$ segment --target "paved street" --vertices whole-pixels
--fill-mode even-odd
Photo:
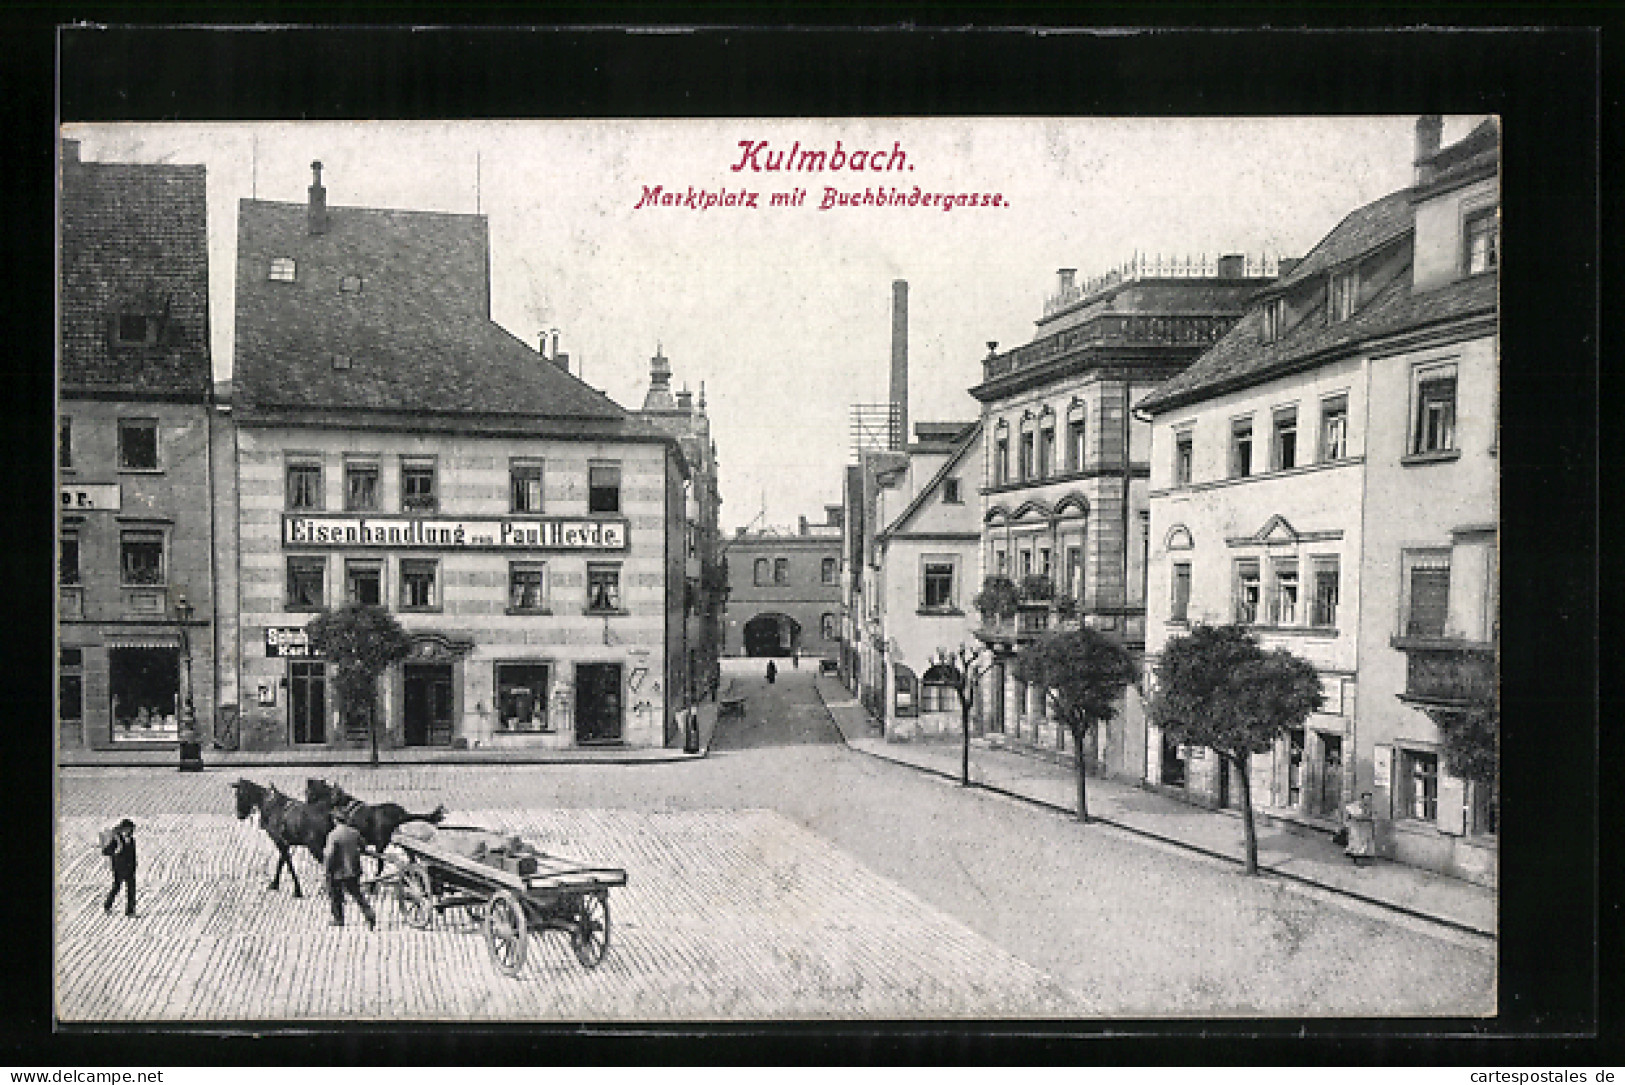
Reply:
[[[230,773],[183,774],[147,768],[70,769],[63,772],[59,850],[59,1009],[65,1020],[420,1019],[538,1020],[1303,1015],[1475,1015],[1495,1012],[1492,947],[1274,881],[1244,878],[1225,864],[944,780],[847,750],[818,715],[811,668],[788,669],[768,688],[754,662],[734,680],[747,699],[746,719],[723,721],[708,758],[681,764],[255,769],[263,781],[300,791],[305,774],[329,775],[359,794],[424,809],[444,801],[457,820],[519,831],[552,851],[627,868],[630,885],[612,893],[614,937],[602,968],[583,971],[560,934],[535,935],[525,975],[514,981],[497,974],[477,930],[453,920],[428,933],[407,928],[387,901],[378,930],[326,927],[325,899],[266,892],[273,851],[258,828],[231,818]],[[108,879],[94,831],[127,814],[141,824],[141,918],[103,917],[99,904]],[[320,878],[308,855],[296,860],[311,894]]]

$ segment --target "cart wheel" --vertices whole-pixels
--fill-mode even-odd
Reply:
[[[417,929],[429,929],[433,925],[434,909],[429,877],[427,872],[421,864],[413,862],[405,866],[401,873],[398,894],[398,903],[403,916],[408,925]]]
[[[610,938],[610,915],[607,891],[599,891],[580,897],[576,928],[571,933],[571,946],[578,960],[585,968],[594,968],[601,962],[607,950]]]
[[[486,909],[485,930],[489,948],[498,969],[508,976],[517,976],[522,969],[526,960],[528,927],[525,914],[516,897],[509,890],[500,890],[492,898]]]

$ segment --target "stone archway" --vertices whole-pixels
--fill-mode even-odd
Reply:
[[[743,636],[745,654],[752,657],[767,656],[787,657],[800,647],[802,631],[800,623],[786,613],[764,612],[753,617],[745,624]]]

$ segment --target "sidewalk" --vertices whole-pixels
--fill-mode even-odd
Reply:
[[[1294,832],[1261,820],[1258,824],[1258,858],[1260,870],[1491,937],[1497,933],[1497,891],[1450,877],[1380,859],[1356,868],[1328,838]],[[1240,814],[1198,806],[1123,781],[1091,776],[1086,783],[1090,818],[1118,828],[1236,862],[1244,859],[1244,831]],[[818,691],[848,746],[862,753],[959,780],[963,747],[956,741],[886,742],[865,708],[837,683],[817,683]],[[973,743],[970,754],[970,780],[986,788],[1069,812],[1076,811],[1076,778],[1070,766]]]
[[[707,756],[716,725],[717,705],[714,701],[699,704],[700,753],[688,754],[681,748],[644,748],[609,746],[550,749],[537,747],[452,749],[448,747],[415,747],[379,749],[379,761],[382,766],[434,764],[654,764],[696,760]],[[205,747],[201,753],[206,770],[227,770],[254,767],[286,767],[344,765],[367,765],[371,759],[369,748],[294,748],[264,751],[223,750]],[[149,767],[178,769],[179,753],[173,745],[146,749],[108,750],[78,749],[58,750],[58,767]]]

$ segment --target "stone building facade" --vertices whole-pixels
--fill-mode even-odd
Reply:
[[[489,320],[488,224],[482,216],[328,206],[318,163],[307,203],[241,202],[239,216],[236,355],[232,409],[237,435],[235,476],[220,501],[237,526],[240,558],[235,596],[236,668],[225,680],[242,703],[241,744],[246,749],[363,744],[375,725],[384,746],[498,747],[612,744],[659,746],[679,742],[688,662],[683,655],[686,461],[676,438],[640,420]],[[393,613],[413,639],[411,655],[384,674],[372,705],[339,703],[329,663],[312,654],[303,627],[317,612],[349,602],[381,605]]]
[[[978,717],[982,731],[1007,744],[1073,757],[1069,734],[1045,712],[1041,695],[1014,678],[1011,663],[1019,646],[1055,628],[1079,622],[1119,637],[1134,652],[1145,643],[1144,576],[1148,534],[1150,427],[1131,412],[1133,403],[1189,364],[1233,325],[1254,293],[1273,279],[1274,265],[1229,255],[1212,262],[1135,260],[1095,280],[1079,283],[1071,269],[1063,269],[1032,342],[1000,354],[991,343],[980,383],[969,391],[982,404],[981,576],[1012,580],[1023,600],[1013,621],[985,625],[979,634],[995,658],[983,681]],[[1130,689],[1124,709],[1110,724],[1096,729],[1097,748],[1083,751],[1092,767],[1139,780],[1146,764],[1145,723],[1137,692]]]
[[[113,749],[179,743],[185,736],[189,708],[205,735],[215,719],[215,545],[210,508],[215,418],[211,403],[205,169],[201,166],[81,162],[78,141],[63,140],[60,178],[60,321],[58,353],[58,740],[63,748]]]
[[[730,656],[800,656],[835,659],[839,652],[841,507],[829,506],[824,524],[811,524],[803,517],[794,532],[740,529],[724,545],[728,582],[725,653]]]

